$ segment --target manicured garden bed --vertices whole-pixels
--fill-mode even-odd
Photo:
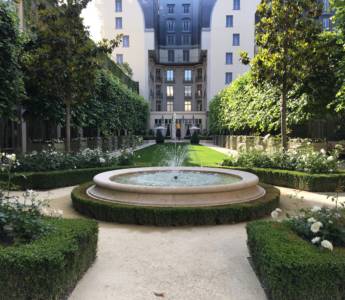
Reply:
[[[50,299],[65,299],[93,262],[96,256],[98,230],[97,223],[91,220],[79,220],[49,219],[45,221],[52,225],[53,229],[48,235],[28,244],[13,246],[0,246],[0,298],[8,300],[35,299],[49,300]]]
[[[128,224],[150,225],[161,226],[205,225],[224,224],[242,222],[252,220],[265,216],[279,205],[279,199],[280,195],[279,190],[271,186],[263,186],[266,190],[266,195],[260,199],[249,203],[235,204],[225,206],[205,207],[186,207],[180,208],[144,207],[124,205],[103,201],[99,201],[89,197],[86,193],[87,188],[93,183],[87,183],[75,188],[72,192],[72,199],[73,207],[80,213],[89,217],[104,221]]]
[[[288,225],[276,222],[260,221],[257,221],[247,224],[248,246],[254,268],[270,299],[277,300],[289,300],[304,299],[308,300],[345,299],[345,248],[336,248],[332,251],[321,249],[308,241],[304,240],[292,231]]]
[[[259,168],[251,168],[235,167],[231,167],[231,168],[250,172],[255,174],[259,177],[261,182],[268,184],[285,187],[302,190],[313,192],[335,192],[337,188],[344,187],[345,185],[345,171],[340,171],[336,173],[326,174],[312,174],[304,172],[286,170]]]

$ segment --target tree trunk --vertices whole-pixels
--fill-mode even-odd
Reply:
[[[71,150],[71,107],[70,103],[66,103],[66,139],[65,143],[66,147],[65,150],[66,152],[70,152]]]
[[[281,96],[280,110],[281,118],[281,145],[284,151],[286,151],[288,147],[287,127],[287,92],[284,90],[283,89]]]

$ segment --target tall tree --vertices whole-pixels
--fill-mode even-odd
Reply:
[[[252,71],[254,79],[257,84],[270,83],[279,90],[280,96],[280,120],[282,146],[285,150],[287,146],[287,95],[296,83],[302,82],[305,77],[312,72],[312,68],[314,57],[314,53],[316,40],[322,29],[319,19],[322,11],[322,7],[317,0],[263,0],[258,7],[258,13],[259,21],[256,26],[256,41],[259,48],[258,52],[252,61]]]
[[[28,53],[26,61],[26,65],[30,79],[33,85],[32,89],[39,95],[43,95],[43,100],[48,101],[47,107],[51,106],[54,109],[58,108],[59,104],[64,106],[65,112],[66,144],[66,151],[71,151],[71,111],[75,105],[80,104],[84,102],[92,97],[96,76],[98,69],[98,57],[100,53],[109,52],[118,44],[119,40],[109,42],[103,40],[98,48],[90,39],[88,30],[84,27],[81,15],[82,10],[86,7],[90,0],[56,0],[48,6],[40,5],[38,10],[37,19],[35,23],[34,33],[35,37]]]
[[[22,50],[22,41],[19,30],[18,21],[16,14],[15,7],[7,2],[0,1],[0,118],[8,118],[13,120],[17,118],[17,106],[22,98],[24,91],[21,71],[19,65],[19,56]]]

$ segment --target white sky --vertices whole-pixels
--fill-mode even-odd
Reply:
[[[85,26],[88,26],[90,31],[91,37],[96,42],[101,40],[101,20],[99,14],[98,16],[98,11],[96,7],[95,0],[93,0],[88,4],[87,8],[83,11],[82,16],[84,18],[84,22]]]

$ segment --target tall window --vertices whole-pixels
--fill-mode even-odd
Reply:
[[[123,36],[123,46],[124,48],[128,48],[129,46],[129,37],[130,36],[127,35]]]
[[[116,60],[117,64],[123,64],[123,54],[116,54]]]
[[[189,50],[183,50],[183,61],[185,62],[189,62],[190,60],[190,54]]]
[[[240,44],[240,34],[233,34],[233,46],[239,46]]]
[[[122,0],[116,0],[115,3],[115,11],[118,12],[122,12]]]
[[[198,84],[197,86],[197,90],[196,95],[198,97],[202,97],[202,84]]]
[[[175,60],[174,50],[168,50],[168,61],[170,62],[174,62]]]
[[[167,70],[166,73],[167,79],[166,77],[167,81],[171,82],[174,81],[174,71],[172,70]]]
[[[175,45],[175,40],[176,42],[175,35],[170,35],[172,34],[168,35],[167,36],[167,45]]]
[[[170,19],[166,21],[168,22],[166,24],[167,28],[167,31],[170,32],[174,32],[175,30],[175,20]]]
[[[161,111],[162,109],[162,105],[161,101],[156,101],[156,111]]]
[[[200,67],[198,70],[197,68],[197,78],[198,80],[202,80],[202,75],[203,71]]]
[[[192,109],[192,105],[191,101],[187,100],[189,101],[185,101],[184,105],[185,104],[184,110],[187,112],[190,112]]]
[[[182,37],[182,44],[185,45],[191,45],[191,35],[187,34],[184,34]]]
[[[161,85],[156,85],[156,97],[161,97],[162,96],[161,93]]]
[[[324,17],[322,20],[323,29],[326,30],[330,30],[331,26],[330,25],[331,23],[329,17]]]
[[[330,5],[329,0],[323,0],[323,12],[328,12],[330,8]]]
[[[167,97],[174,97],[174,87],[172,86],[167,86]]]
[[[197,103],[197,111],[202,111],[203,109],[202,101],[200,100],[198,100]]]
[[[183,10],[185,14],[189,14],[190,12],[190,4],[183,4]]]
[[[225,84],[230,84],[232,82],[233,76],[232,72],[228,72],[226,73],[225,74]]]
[[[184,81],[192,81],[192,70],[185,70],[184,73]]]
[[[192,97],[192,86],[184,86],[184,96],[187,97]]]
[[[115,28],[118,29],[122,29],[123,25],[122,27],[122,18],[121,17],[117,17],[115,20]]]
[[[232,0],[234,1],[233,4],[233,10],[240,10],[240,0]]]
[[[227,54],[226,52],[226,64],[231,65],[229,64],[233,64],[233,54],[232,52],[228,52]]]
[[[227,15],[226,18],[226,27],[231,28],[233,27],[233,16],[231,15]]]
[[[173,4],[169,4],[167,5],[168,11],[169,14],[173,14],[174,13],[174,9],[175,5]]]
[[[156,69],[156,81],[161,81],[161,69]]]
[[[184,32],[190,32],[191,27],[191,23],[190,19],[183,19],[182,24],[182,28]]]
[[[173,112],[174,107],[173,106],[173,101],[167,101],[167,112]]]

